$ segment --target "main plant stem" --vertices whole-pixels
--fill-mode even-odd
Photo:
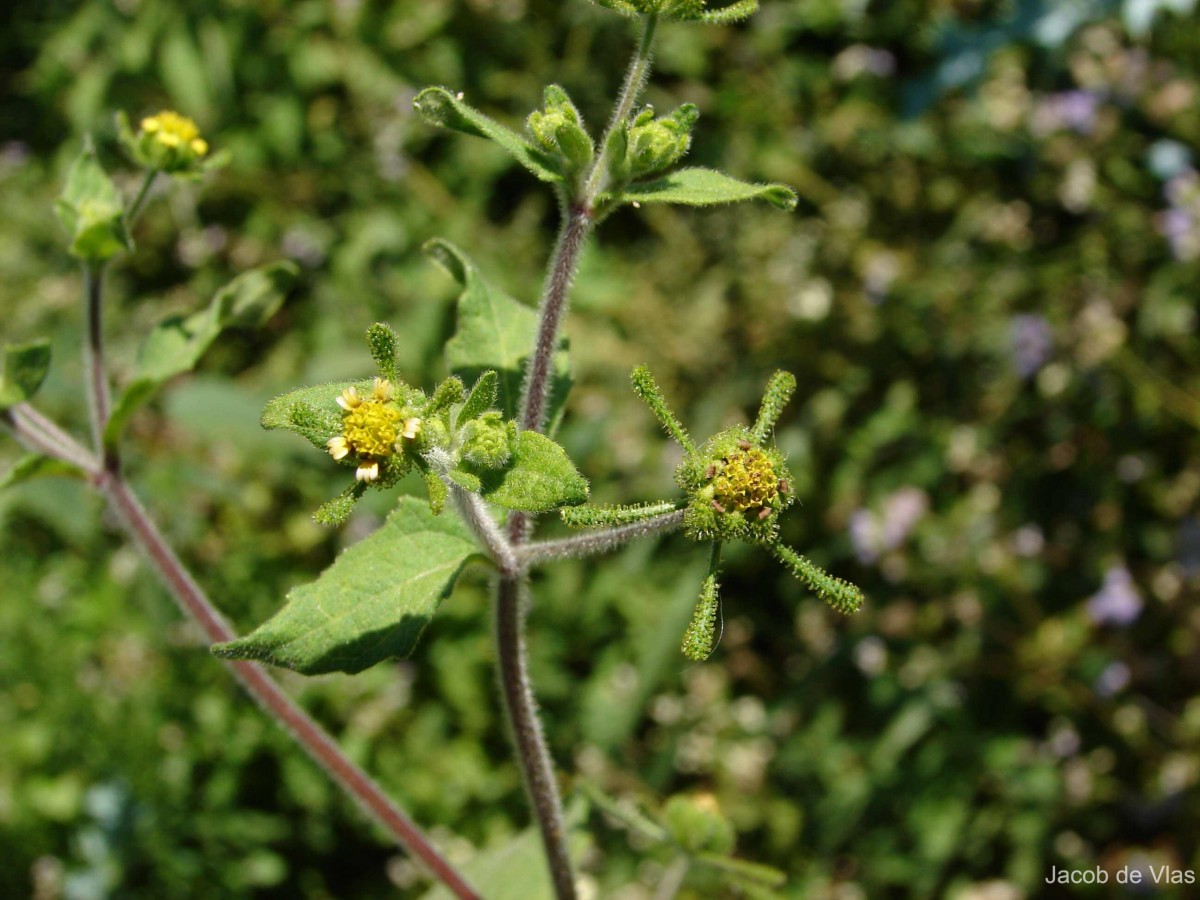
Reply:
[[[188,572],[122,476],[116,449],[105,447],[104,435],[111,407],[102,336],[102,270],[97,266],[85,266],[86,336],[84,341],[89,414],[96,451],[102,462],[93,461],[88,473],[118,514],[122,525],[142,550],[182,611],[198,623],[211,643],[234,641],[237,635]],[[462,900],[480,900],[478,895],[414,823],[365,772],[346,757],[334,740],[283,691],[260,665],[244,661],[224,662],[257,703],[295,738],[312,759],[347,793],[382,824],[409,853],[420,859],[443,884]],[[40,450],[44,441],[59,449],[53,456],[75,462],[91,458],[84,449],[30,409],[6,417],[18,432]],[[152,174],[145,182],[132,211],[138,211],[153,179]]]
[[[525,626],[527,584],[521,575],[502,574],[498,580],[495,611],[498,664],[504,701],[527,791],[540,829],[557,900],[575,900],[576,894],[561,798],[528,674]],[[612,130],[624,126],[646,82],[650,70],[656,17],[652,14],[645,19],[642,34],[597,157],[579,194],[564,203],[564,218],[547,273],[534,348],[528,362],[522,395],[521,427],[528,430],[545,431],[553,358],[568,304],[570,285],[578,267],[580,252],[593,227],[593,206],[603,188],[608,166],[607,149]],[[533,522],[527,514],[514,511],[507,522],[507,539],[517,555],[530,535]]]

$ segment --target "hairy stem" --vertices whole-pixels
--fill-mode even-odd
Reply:
[[[504,577],[516,577],[520,570],[520,562],[513,546],[493,519],[486,504],[480,496],[466,490],[448,478],[443,478],[463,520],[484,545],[489,555]]]
[[[103,435],[111,411],[101,328],[102,300],[101,269],[89,265],[85,269],[88,335],[85,341],[87,392],[90,419],[97,452],[104,457],[103,467],[96,482],[118,514],[123,526],[142,550],[183,612],[198,623],[211,643],[225,643],[238,636],[190,575],[122,477],[116,448],[105,449]],[[421,860],[440,881],[462,900],[478,900],[478,896],[416,825],[365,772],[347,758],[331,737],[284,692],[260,665],[245,661],[224,661],[248,692],[272,718],[288,730],[314,761],[348,794],[381,823],[409,853]]]
[[[517,578],[501,578],[498,583],[495,618],[499,671],[503,697],[525,783],[540,829],[556,896],[560,900],[574,900],[576,894],[560,794],[528,677],[524,629],[526,609],[525,584]]]
[[[255,701],[293,736],[315,762],[366,811],[385,827],[408,852],[422,861],[438,879],[458,897],[464,900],[477,900],[478,896],[416,825],[365,772],[348,759],[329,735],[290,697],[273,680],[262,666],[248,661],[225,661],[235,676]],[[105,492],[124,526],[139,546],[182,610],[200,625],[209,641],[219,644],[233,640],[238,636],[190,575],[124,480],[118,475],[107,482]]]
[[[539,310],[539,325],[534,349],[528,361],[523,387],[521,428],[543,432],[551,388],[550,377],[561,324],[567,310],[570,286],[577,268],[581,249],[592,227],[590,212],[586,207],[573,206],[567,210],[550,264]]]
[[[542,836],[557,900],[575,900],[576,894],[559,790],[555,780],[553,762],[541,727],[527,669],[525,639],[525,582],[519,577],[503,574],[498,582],[495,610],[498,663],[502,691],[525,784]],[[520,425],[524,430],[545,430],[553,358],[568,302],[571,283],[578,266],[580,251],[593,226],[593,205],[607,171],[606,153],[602,150],[588,175],[581,194],[564,203],[564,218],[550,263],[538,316],[539,324],[522,391]],[[643,88],[649,72],[657,16],[647,16],[639,46],[630,65],[608,132],[623,126]],[[530,515],[516,511],[510,515],[507,526],[509,545],[519,554],[533,527]],[[607,132],[602,147],[607,147]]]
[[[526,568],[559,559],[590,556],[615,549],[633,540],[648,537],[678,529],[683,523],[685,510],[677,510],[650,518],[624,525],[590,531],[562,539],[532,542],[519,547],[517,551],[521,565]]]
[[[644,88],[649,76],[652,65],[652,51],[657,23],[657,13],[645,16],[638,46],[628,68],[618,101],[600,144],[601,152],[595,160],[586,180],[585,195],[589,207],[603,189],[608,170],[608,154],[609,138],[616,129],[624,126]]]
[[[31,450],[78,467],[91,476],[100,474],[100,465],[96,458],[72,438],[26,403],[20,403],[3,412],[0,416],[21,443]]]

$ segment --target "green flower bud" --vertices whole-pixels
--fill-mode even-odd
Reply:
[[[462,458],[474,465],[489,468],[499,468],[505,465],[511,457],[511,450],[508,425],[499,411],[490,411],[464,425],[462,429]]]
[[[735,833],[732,825],[724,816],[715,797],[711,794],[698,794],[693,796],[675,795],[668,799],[663,809],[663,823],[673,839],[689,854],[712,854],[720,856],[728,855],[734,849]]]
[[[545,88],[543,109],[530,114],[527,120],[527,128],[539,147],[556,158],[564,174],[573,175],[582,171],[591,164],[594,154],[594,143],[586,131],[578,111],[564,90],[555,84]]]
[[[698,110],[693,104],[684,104],[669,116],[653,119],[653,109],[643,110],[635,119],[629,131],[628,146],[628,163],[631,177],[635,178],[659,172],[677,163],[690,148],[691,132],[698,118]]]

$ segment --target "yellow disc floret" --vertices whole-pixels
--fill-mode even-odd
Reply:
[[[766,453],[757,447],[748,447],[726,458],[712,481],[714,499],[725,509],[741,511],[754,508],[767,508],[772,507],[779,494],[780,479]]]
[[[194,121],[173,111],[163,111],[156,115],[145,118],[140,123],[143,133],[151,135],[156,142],[171,150],[178,150],[185,147],[197,157],[202,157],[208,153],[208,143],[199,135],[199,130]]]
[[[355,477],[361,481],[373,481],[379,477],[380,462],[397,451],[398,438],[414,436],[420,420],[402,421],[401,411],[392,403],[393,389],[389,381],[376,377],[370,397],[363,398],[354,386],[345,389],[336,401],[343,410],[342,434],[331,438],[327,443],[328,453],[338,461],[353,453],[359,462]]]

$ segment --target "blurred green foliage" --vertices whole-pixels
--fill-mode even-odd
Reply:
[[[679,536],[590,563],[557,563],[537,579],[531,661],[555,755],[568,776],[647,803],[677,791],[710,791],[736,827],[742,856],[787,870],[795,897],[1036,895],[1051,866],[1200,865],[1200,611],[1200,351],[1195,318],[1200,241],[1200,29],[1184,3],[770,0],[753,20],[733,28],[664,27],[650,99],[661,109],[694,102],[702,114],[689,160],[747,178],[796,185],[801,209],[621,210],[585,256],[569,330],[576,383],[561,436],[603,504],[661,497],[679,460],[626,385],[632,366],[649,362],[698,436],[749,417],[766,374],[780,366],[798,375],[798,401],[776,428],[801,500],[782,538],[866,590],[865,610],[846,622],[811,598],[764,554],[730,549],[723,575],[723,639],[709,664],[690,665],[677,654],[705,560]],[[153,202],[136,230],[137,250],[113,273],[108,327],[117,380],[128,382],[139,338],[164,316],[200,310],[217,287],[248,267],[286,257],[303,266],[302,287],[264,331],[232,333],[130,424],[129,472],[224,612],[247,629],[386,515],[387,498],[372,497],[343,531],[320,530],[310,511],[338,490],[341,472],[301,441],[257,427],[263,401],[300,383],[364,377],[363,329],[381,318],[401,333],[401,374],[423,385],[437,379],[456,286],[418,252],[435,235],[465,247],[493,283],[526,302],[535,298],[556,219],[550,196],[492,147],[420,125],[409,101],[427,83],[457,87],[478,107],[517,126],[554,80],[600,123],[630,50],[629,23],[579,0],[68,2],[14,0],[0,16],[0,310],[6,344],[51,337],[55,362],[38,404],[82,433],[79,285],[51,207],[86,131],[127,193],[137,177],[118,167],[111,113],[180,109],[233,158],[228,170]],[[74,898],[192,896],[370,897],[424,889],[419,875],[242,695],[78,483],[43,479],[0,496],[0,895]],[[413,659],[355,676],[283,681],[457,858],[522,831],[528,817],[497,706],[484,576],[476,572],[440,611]],[[648,897],[669,859],[645,859],[597,812],[585,868],[603,896]]]

